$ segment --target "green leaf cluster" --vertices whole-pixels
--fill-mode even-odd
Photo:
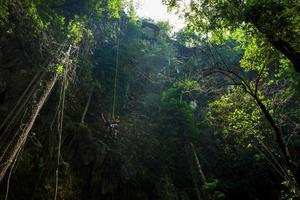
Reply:
[[[250,95],[245,95],[242,88],[235,88],[230,91],[219,99],[214,101],[209,104],[209,111],[207,116],[209,123],[213,126],[222,130],[222,136],[225,138],[233,138],[239,144],[246,146],[251,142],[264,141],[267,133],[263,131],[263,117],[258,107]]]
[[[67,29],[67,38],[72,42],[76,44],[79,44],[82,40],[85,34],[88,38],[91,38],[93,35],[91,30],[87,28],[86,29],[87,18],[80,18],[79,16],[75,16],[69,23]]]
[[[167,102],[178,102],[182,103],[187,102],[200,93],[201,89],[200,85],[197,81],[191,80],[184,80],[176,83],[169,89],[166,91],[162,93],[162,101]]]

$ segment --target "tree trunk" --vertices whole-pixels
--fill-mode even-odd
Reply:
[[[207,180],[204,174],[199,160],[193,144],[194,143],[190,142],[191,149],[195,160],[196,164],[201,180],[204,184],[207,183]]]
[[[270,124],[275,134],[277,143],[281,152],[282,153],[287,166],[291,171],[296,183],[297,188],[299,191],[300,179],[299,174],[297,170],[297,166],[293,163],[291,155],[290,155],[288,147],[284,139],[284,137],[282,132],[275,122],[273,118],[265,106],[262,102],[257,96],[253,95],[251,96],[253,96],[265,117]]]
[[[86,115],[90,104],[91,98],[93,94],[94,87],[92,87],[89,95],[88,98],[84,111],[82,115],[81,122],[83,125],[85,118]]]
[[[22,94],[20,98],[18,100],[15,106],[9,113],[2,123],[1,123],[0,127],[0,131],[2,131],[4,126],[5,126],[8,121],[8,120],[13,121],[15,120],[10,118],[13,117],[17,117],[17,114],[16,116],[15,112],[18,107],[20,110],[19,104],[28,102],[26,101],[24,101],[25,96],[28,95],[29,89],[33,90],[36,88],[31,86],[35,85],[33,84],[39,81],[43,76],[40,71],[38,72],[37,72]],[[36,84],[35,84],[36,86],[38,85]],[[6,127],[9,128],[9,127],[10,126]],[[22,110],[22,105],[21,108]],[[31,96],[30,93],[29,94]]]
[[[190,147],[194,162],[196,164],[196,168],[199,175],[201,181],[203,185],[207,184],[207,178],[206,178],[201,166],[201,165],[196,152],[194,146],[192,142],[190,142]],[[203,195],[205,196],[207,200],[212,200],[214,199],[212,195],[207,191],[203,191]],[[194,176],[193,178],[196,180],[196,179]]]
[[[296,72],[300,73],[300,52],[299,52],[288,42],[283,40],[285,39],[281,38],[276,38],[271,32],[271,31],[263,29],[259,23],[258,24],[257,20],[251,19],[247,20],[254,25],[266,38],[271,44],[272,46],[284,55],[290,60],[293,65]]]
[[[275,38],[275,33],[272,33],[272,31],[265,29],[261,24],[260,26],[259,19],[260,15],[249,15],[251,16],[246,16],[246,21],[250,23],[258,29],[260,33],[262,33],[275,49],[276,49],[284,55],[290,60],[293,65],[296,72],[300,73],[300,52],[295,48],[288,42],[283,40],[285,39],[283,38]],[[231,5],[234,7],[238,10],[240,10],[239,7],[232,3]]]
[[[36,104],[33,107],[31,114],[20,135],[13,148],[5,155],[4,160],[4,161],[0,163],[0,182],[2,181],[7,171],[17,157],[18,152],[22,149],[26,142],[28,135],[32,128],[39,113],[43,107],[53,88],[56,83],[58,78],[57,74],[54,74],[52,78],[50,78],[47,82],[44,90]]]
[[[295,48],[293,47],[287,42],[281,39],[277,39],[273,36],[269,34],[265,33],[267,34],[265,34],[268,40],[273,46],[274,47],[288,58],[292,63],[296,72],[300,73],[300,52],[297,52]]]
[[[197,200],[202,200],[201,195],[201,193],[199,189],[200,184],[198,182],[195,170],[194,171],[194,166],[192,161],[194,157],[193,158],[193,155],[191,159],[190,152],[188,146],[189,145],[184,145],[186,146],[185,149],[186,152],[185,152],[189,162],[191,173],[192,178],[195,191],[196,192]]]

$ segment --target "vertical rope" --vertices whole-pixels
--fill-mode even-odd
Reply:
[[[64,106],[65,102],[66,84],[66,78],[67,72],[65,71],[64,73],[61,90],[60,95],[59,111],[58,116],[58,140],[57,159],[57,167],[55,173],[55,191],[54,200],[56,200],[58,195],[59,179],[59,168],[61,164],[61,152],[62,134],[63,122]]]
[[[39,114],[52,90],[57,80],[57,76],[56,75],[46,82],[46,85],[44,91],[39,98],[38,103],[34,105],[33,109],[27,123],[25,125],[13,149],[9,152],[7,156],[6,161],[4,161],[3,165],[0,165],[0,183],[6,173],[6,172],[11,165],[20,149],[25,145],[28,135],[32,128]]]
[[[9,191],[10,187],[10,182],[12,173],[16,163],[20,154],[22,150],[22,147],[17,154],[16,157],[13,162],[8,176],[7,183],[6,191],[5,200],[8,200]]]
[[[119,62],[119,54],[120,38],[119,39],[120,31],[120,20],[118,24],[117,37],[117,46],[116,55],[115,70],[114,87],[113,105],[112,108],[112,118],[116,117],[115,116],[115,111],[116,101],[117,85],[118,68]]]
[[[62,157],[61,153],[62,139],[63,120],[64,116],[64,112],[65,100],[67,85],[68,83],[67,76],[70,70],[70,68],[69,63],[66,63],[65,69],[63,73],[62,86],[61,85],[60,98],[58,108],[58,114],[57,118],[58,122],[57,126],[58,130],[58,140],[57,159],[57,167],[55,173],[55,189],[54,200],[57,200],[58,196],[59,178],[59,167],[64,163]],[[68,60],[70,56],[72,48],[72,46],[69,46],[69,48],[66,54],[66,58],[64,59],[62,63],[68,62]]]

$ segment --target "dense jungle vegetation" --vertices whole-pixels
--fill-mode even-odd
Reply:
[[[185,18],[188,27],[174,34],[168,22],[155,22],[150,19],[143,19],[136,16],[132,0],[0,0],[0,200],[7,200],[157,200],[215,200],[219,199],[242,200],[283,200],[300,199],[300,24],[300,0],[194,0],[184,6],[181,0],[162,0],[170,9],[179,11]],[[120,122],[117,128],[106,127],[101,112],[105,119],[119,116]]]

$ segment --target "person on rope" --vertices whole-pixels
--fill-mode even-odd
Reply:
[[[101,113],[101,117],[105,127],[110,133],[113,137],[117,137],[118,132],[118,128],[120,121],[119,116],[114,117],[114,116],[111,118],[105,118],[103,114],[104,113]]]

